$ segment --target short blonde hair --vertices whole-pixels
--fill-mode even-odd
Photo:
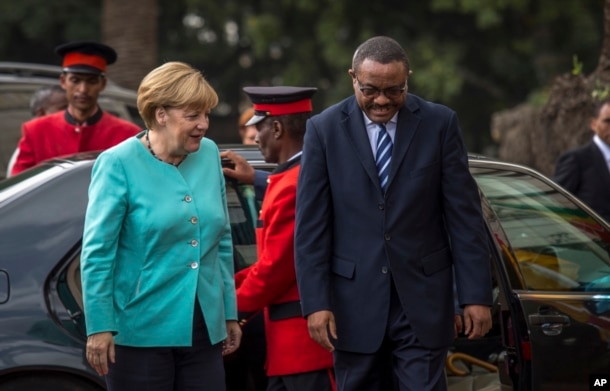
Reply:
[[[252,106],[243,111],[240,116],[238,120],[238,126],[241,130],[242,129],[246,127],[246,123],[252,118],[254,114],[254,110]]]
[[[200,71],[183,62],[167,62],[153,70],[143,78],[138,89],[137,104],[138,110],[145,124],[149,129],[157,123],[155,113],[156,109],[160,107],[166,107],[187,108],[202,111],[207,111],[216,107],[218,103],[218,96],[216,92],[204,77]]]

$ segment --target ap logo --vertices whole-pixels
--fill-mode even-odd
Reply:
[[[589,385],[590,384],[589,390],[610,390],[610,375],[591,375],[589,379],[590,379]]]

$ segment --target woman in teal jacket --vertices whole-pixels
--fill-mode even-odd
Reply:
[[[170,62],[155,69],[144,78],[138,90],[138,109],[148,129],[101,154],[94,165],[85,222],[81,266],[87,334],[87,360],[100,375],[106,375],[108,390],[224,390],[223,355],[236,351],[242,336],[237,320],[231,235],[226,201],[224,180],[217,145],[204,137],[209,125],[209,111],[218,104],[217,94],[198,71],[184,63]]]

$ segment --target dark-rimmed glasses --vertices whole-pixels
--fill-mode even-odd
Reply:
[[[381,93],[389,99],[396,99],[401,97],[407,88],[407,80],[402,87],[397,86],[381,89],[371,86],[363,86],[361,82],[359,81],[357,76],[355,76],[355,79],[358,84],[358,88],[362,94],[366,98],[377,98]]]

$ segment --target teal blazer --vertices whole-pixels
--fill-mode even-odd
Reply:
[[[209,139],[203,139],[199,151],[192,153],[177,167],[157,160],[140,141],[141,133],[100,154],[93,168],[84,229],[81,269],[87,333],[113,332],[116,344],[139,347],[190,346],[192,341],[192,329],[195,300],[197,296],[203,313],[211,342],[215,344],[226,338],[226,321],[237,319],[231,232],[227,208],[224,179],[217,146]]]

